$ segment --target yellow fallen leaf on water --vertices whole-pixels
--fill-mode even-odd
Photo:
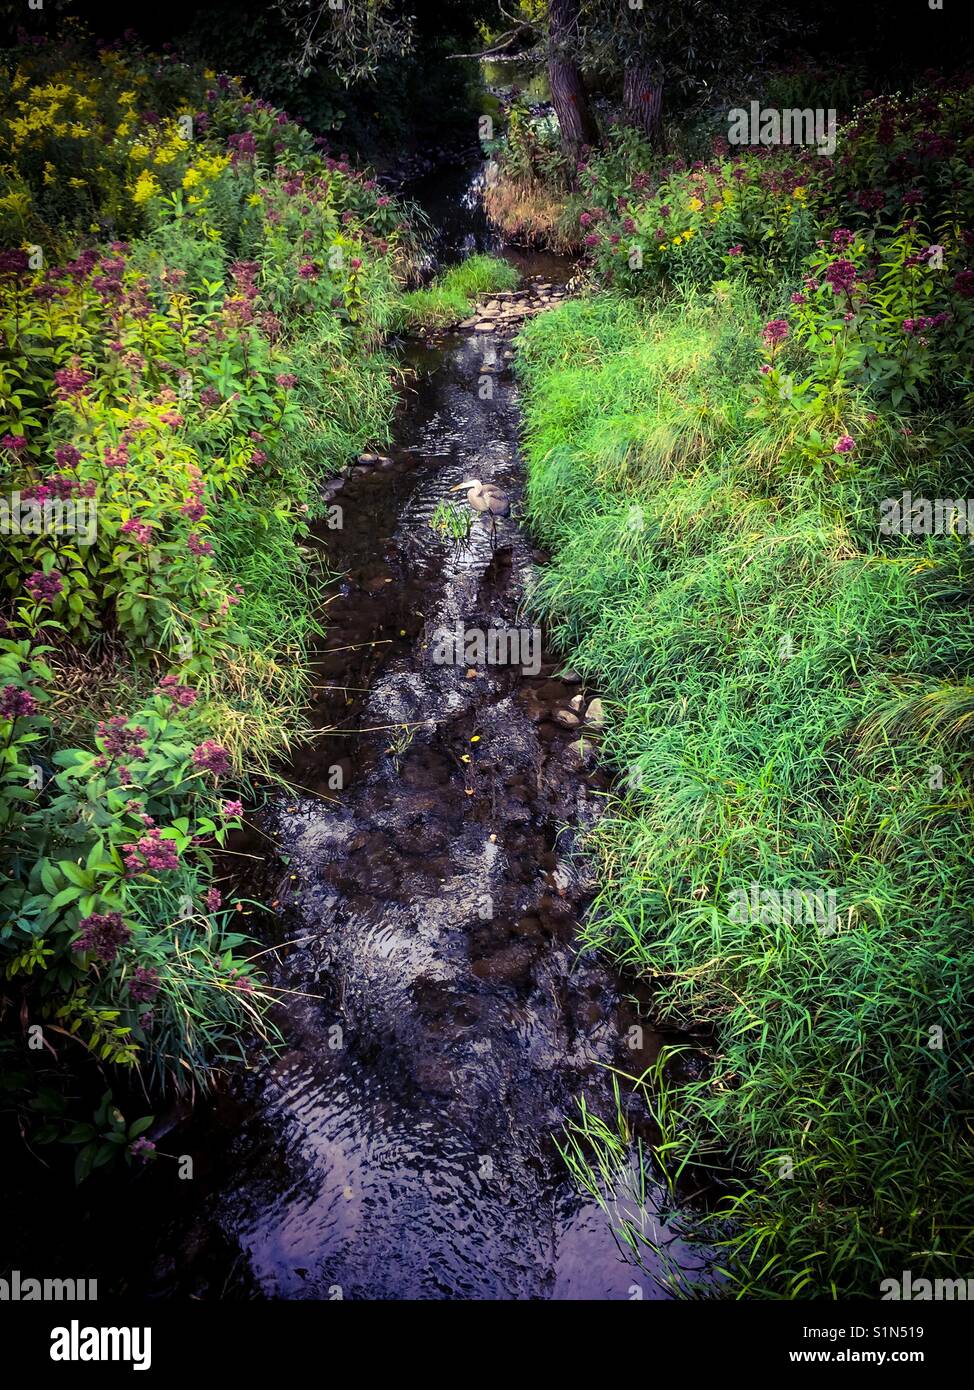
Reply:
[[[475,743],[479,741],[481,736],[476,735],[471,737],[470,742]]]

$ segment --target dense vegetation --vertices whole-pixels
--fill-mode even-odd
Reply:
[[[402,210],[372,179],[317,151],[311,134],[231,79],[129,46],[91,54],[82,40],[13,52],[0,74],[0,137],[9,154],[0,174],[0,222],[6,247],[0,267],[0,314],[6,349],[0,374],[0,463],[5,499],[20,499],[22,525],[5,535],[0,565],[3,876],[0,945],[8,1023],[41,1023],[65,1050],[84,1049],[102,1064],[139,1071],[158,1089],[194,1086],[254,1028],[266,1034],[266,1001],[233,909],[214,882],[214,853],[241,819],[241,788],[301,731],[307,645],[317,628],[309,594],[315,575],[301,541],[320,505],[316,484],[369,442],[384,439],[395,398],[390,362],[377,350],[416,247]],[[91,1126],[67,1129],[56,1085],[36,1094],[49,1055],[39,1047],[33,1069],[13,1064],[4,1078],[9,1100],[44,1120],[33,1139],[88,1138]],[[80,1172],[112,1155],[111,1141],[83,1148]],[[35,524],[47,508],[57,526]]]
[[[971,887],[972,557],[964,522],[942,535],[881,535],[883,499],[971,497],[971,350],[974,327],[972,94],[950,83],[911,95],[865,100],[839,134],[835,160],[780,149],[734,152],[721,140],[707,160],[665,159],[625,130],[583,164],[575,209],[597,294],[534,321],[521,337],[531,522],[555,556],[538,589],[537,606],[572,665],[606,696],[611,720],[604,750],[620,786],[596,832],[603,885],[585,934],[654,985],[656,1006],[671,1023],[713,1025],[717,1048],[704,1077],[655,1098],[670,1175],[697,1164],[727,1168],[728,1192],[714,1224],[702,1219],[695,1234],[716,1244],[734,1292],[773,1297],[871,1294],[890,1269],[958,1269],[971,1254],[969,998],[974,987]],[[595,1136],[579,1166],[591,1179],[612,1169],[610,1135]]]
[[[532,600],[552,642],[606,704],[601,756],[617,780],[591,839],[603,872],[584,936],[650,989],[658,1017],[713,1041],[690,1073],[662,1061],[641,1086],[663,1134],[656,1156],[678,1198],[687,1173],[719,1178],[715,1203],[677,1216],[683,1235],[716,1249],[723,1292],[754,1297],[872,1296],[889,1273],[955,1275],[972,1255],[970,997],[974,983],[970,872],[974,706],[972,355],[974,348],[974,100],[969,80],[877,80],[866,51],[881,5],[862,6],[854,64],[843,6],[819,6],[821,66],[771,69],[795,17],[714,3],[606,7],[590,0],[444,5],[442,18],[371,0],[362,42],[353,9],[287,0],[147,17],[179,34],[181,49],[93,43],[65,21],[49,43],[40,12],[15,18],[36,31],[0,63],[0,487],[5,509],[0,571],[0,1106],[29,1145],[70,1144],[79,1181],[117,1156],[144,1161],[155,1100],[201,1089],[253,1037],[274,1042],[259,947],[240,929],[248,904],[228,893],[224,851],[279,757],[302,738],[319,571],[307,524],[342,525],[319,486],[364,448],[388,442],[397,384],[387,334],[453,325],[477,296],[516,284],[510,265],[477,255],[421,284],[422,219],[340,149],[412,154],[438,130],[462,148],[490,112],[488,214],[513,239],[579,254],[578,297],[533,321],[518,339],[530,527],[552,556]],[[840,110],[835,152],[727,144],[727,109],[755,96],[754,62],[764,104]],[[617,1135],[602,1118],[568,1126],[563,1151],[605,1203],[632,1158],[624,1101]],[[471,46],[501,57],[515,44],[549,77],[550,110],[515,89],[471,97]],[[905,493],[934,507],[886,524]]]

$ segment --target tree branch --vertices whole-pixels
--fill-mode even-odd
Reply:
[[[447,55],[451,59],[482,59],[500,55],[506,50],[515,39],[526,33],[534,33],[537,26],[531,23],[524,23],[508,31],[486,49],[476,53],[456,54]]]

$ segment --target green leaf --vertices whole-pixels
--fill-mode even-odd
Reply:
[[[75,1185],[80,1185],[90,1175],[97,1150],[95,1144],[89,1143],[79,1151],[75,1161],[74,1170]]]
[[[58,867],[68,882],[80,887],[88,889],[92,886],[91,879],[74,861],[68,860],[58,861]]]
[[[49,905],[51,910],[57,910],[65,906],[83,896],[85,892],[84,888],[73,886],[69,886],[58,893],[51,901]]]
[[[61,1142],[68,1144],[86,1143],[93,1139],[97,1131],[92,1124],[85,1122],[77,1122],[62,1137]]]

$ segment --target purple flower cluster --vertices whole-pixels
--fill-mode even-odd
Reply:
[[[72,949],[78,953],[91,953],[97,958],[107,963],[114,962],[119,949],[130,939],[131,933],[124,923],[120,912],[111,912],[106,914],[93,913],[80,921],[81,934],[74,943]]]
[[[53,570],[46,574],[40,571],[33,572],[26,581],[26,588],[31,598],[38,603],[50,603],[63,591],[63,581],[61,575]]]
[[[206,740],[192,750],[192,761],[197,768],[211,772],[217,777],[224,775],[231,767],[229,752],[220,745],[211,740]]]
[[[56,387],[56,394],[60,400],[66,400],[73,396],[85,394],[92,379],[93,375],[76,366],[72,366],[55,371],[54,376]]]
[[[104,455],[104,465],[110,469],[120,468],[128,465],[129,459],[127,448],[123,445],[118,448],[106,447]]]
[[[0,252],[0,276],[15,276],[23,273],[29,268],[29,258],[25,251],[18,249],[13,249]]]
[[[911,318],[905,319],[902,324],[902,329],[905,334],[910,335],[922,334],[931,329],[939,327],[952,320],[953,316],[949,311],[944,311],[933,316],[921,316],[915,319]]]
[[[143,740],[147,738],[147,730],[141,726],[128,727],[126,719],[116,715],[107,721],[100,721],[97,726],[97,732],[101,740],[104,752],[113,759],[122,758],[132,758],[143,761],[146,756]]]
[[[11,720],[21,717],[30,717],[37,711],[37,700],[31,692],[8,683],[0,692],[0,717]]]
[[[229,135],[227,143],[229,148],[232,152],[232,161],[235,165],[243,159],[255,157],[257,150],[256,139],[252,132],[243,132]]]
[[[830,263],[823,271],[823,278],[829,283],[836,294],[843,292],[849,293],[856,280],[858,274],[855,264],[846,259],[839,259]]]
[[[59,467],[63,469],[71,469],[76,468],[80,461],[81,456],[77,448],[70,444],[65,444],[56,448],[55,453],[55,459]]]
[[[213,545],[207,540],[202,540],[194,533],[190,533],[187,539],[187,546],[191,554],[197,557],[207,556],[213,554]]]
[[[150,1002],[159,991],[160,979],[157,969],[139,966],[135,969],[133,977],[127,982],[127,993],[133,1001],[139,1003]]]
[[[157,692],[168,696],[173,704],[181,708],[187,708],[193,705],[197,698],[197,693],[191,687],[181,684],[175,675],[170,674],[162,678],[157,687]]]

